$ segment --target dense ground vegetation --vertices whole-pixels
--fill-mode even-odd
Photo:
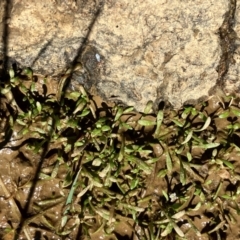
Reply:
[[[133,108],[116,105],[111,107],[103,102],[100,106],[95,102],[94,97],[89,94],[80,86],[78,92],[64,92],[64,83],[56,94],[48,94],[48,86],[45,78],[41,83],[29,68],[16,71],[10,70],[9,76],[1,87],[1,120],[0,153],[1,157],[0,190],[0,239],[152,239],[239,239],[240,167],[239,155],[240,151],[240,118],[239,99],[233,96],[214,97],[196,106],[185,106],[179,110],[160,109],[156,114],[152,113],[152,102],[148,103],[143,113],[136,112]]]

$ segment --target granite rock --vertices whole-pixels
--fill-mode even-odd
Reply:
[[[7,58],[9,63],[16,62],[21,66],[31,66],[36,73],[49,76],[58,76],[64,73],[68,68],[81,63],[82,71],[76,70],[73,75],[73,81],[84,85],[90,91],[96,92],[107,100],[121,101],[125,104],[134,106],[137,110],[142,111],[147,102],[151,99],[156,105],[161,101],[167,101],[175,108],[179,108],[185,103],[194,103],[200,99],[209,96],[209,91],[219,84],[225,81],[237,81],[240,57],[238,47],[236,52],[234,47],[238,25],[234,26],[236,14],[239,23],[239,11],[235,0],[210,0],[206,1],[198,0],[140,0],[136,1],[122,0],[40,0],[12,0],[8,7],[4,1],[1,2],[0,19],[1,23],[0,32],[3,37],[0,48],[3,57]]]
[[[236,94],[239,98],[240,94],[240,84],[239,80],[240,74],[240,40],[238,36],[235,35],[240,31],[240,8],[239,4],[237,4],[236,7],[234,17],[234,23],[232,27],[232,33],[235,33],[234,39],[235,41],[229,46],[230,52],[229,50],[230,53],[228,57],[228,61],[226,61],[228,65],[228,70],[224,76],[223,87],[224,92],[228,94]],[[237,3],[239,3],[240,3],[238,0]]]

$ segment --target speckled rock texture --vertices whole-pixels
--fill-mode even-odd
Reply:
[[[187,103],[193,103],[208,96],[217,85],[229,90],[234,84],[234,91],[238,80],[239,72],[240,50],[236,44],[237,34],[239,26],[239,7],[235,0],[140,0],[136,1],[122,0],[32,0],[12,0],[8,7],[2,0],[0,13],[2,42],[0,44],[1,55],[10,62],[16,61],[20,66],[29,66],[41,75],[61,75],[68,68],[77,63],[81,64],[81,70],[76,70],[73,75],[73,81],[78,84],[82,84],[90,91],[96,92],[107,100],[119,101],[127,105],[133,105],[137,110],[142,111],[149,100],[153,101],[156,107],[160,101],[165,101],[171,104],[174,108],[178,108]]]
[[[224,92],[229,94],[233,93],[237,95],[238,96],[240,96],[240,80],[239,82],[240,76],[240,39],[238,35],[239,35],[240,31],[240,1],[238,0],[236,6],[234,17],[233,21],[234,23],[231,30],[233,37],[234,42],[229,47],[231,51],[230,51],[228,63],[228,71],[226,71],[226,73],[224,77],[223,86]]]

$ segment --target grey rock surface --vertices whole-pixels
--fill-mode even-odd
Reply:
[[[73,75],[73,82],[85,85],[88,90],[96,92],[107,100],[112,99],[134,107],[141,112],[149,99],[157,104],[161,100],[169,102],[173,107],[178,108],[185,103],[194,103],[199,100],[210,95],[209,91],[226,80],[225,86],[237,82],[239,73],[240,50],[234,48],[239,26],[233,24],[239,22],[239,10],[235,0],[207,0],[140,0],[136,1],[122,0],[40,0],[13,0],[7,13],[4,1],[1,2],[0,19],[1,23],[0,32],[3,40],[0,44],[0,52],[7,57],[23,66],[29,66],[41,75],[59,75],[63,73],[73,64],[79,63],[82,67],[81,71],[77,70]]]
[[[231,51],[230,50],[230,55],[228,61],[227,60],[228,66],[228,70],[225,75],[224,77],[223,86],[224,93],[231,94],[233,93],[240,97],[240,80],[239,82],[240,74],[240,40],[238,36],[235,36],[235,40],[233,44],[229,47]],[[237,1],[234,17],[234,20],[233,31],[235,35],[240,32],[240,1]]]

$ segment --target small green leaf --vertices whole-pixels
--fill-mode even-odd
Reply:
[[[169,199],[168,195],[165,190],[162,190],[163,195],[168,202],[169,200]]]
[[[216,159],[222,161],[224,165],[233,170],[234,169],[234,165],[230,162],[226,160],[220,159]]]
[[[11,78],[10,81],[12,86],[15,86],[19,85],[20,82],[19,77],[13,77],[15,78]]]
[[[218,147],[220,144],[221,143],[209,143],[207,144],[202,144],[197,146],[193,146],[196,147],[203,148],[207,149],[214,148]]]
[[[73,113],[76,114],[78,112],[83,110],[87,103],[88,102],[84,99],[82,98],[77,102],[76,107],[76,108]]]
[[[65,206],[66,205],[67,205],[71,203],[72,202],[74,193],[77,187],[77,183],[78,177],[81,171],[81,168],[80,168],[77,173],[72,184],[70,191],[67,198]]]
[[[240,129],[240,123],[236,123],[233,125],[233,129],[236,130]]]
[[[226,129],[233,129],[233,125],[231,124],[230,124],[226,126]]]
[[[208,116],[202,128],[194,130],[194,132],[199,132],[204,130],[208,128],[207,127],[210,125],[211,121],[211,118],[209,117]]]
[[[218,150],[217,149],[213,149],[212,153],[212,157],[215,158],[217,156]]]
[[[210,231],[207,233],[210,234],[218,230],[218,229],[222,229],[222,228],[226,223],[225,219],[224,221],[222,221],[215,227]]]
[[[133,128],[128,124],[124,122],[120,122],[119,129],[132,130]]]
[[[204,184],[205,185],[210,185],[212,182],[212,180],[211,179],[207,180]]]
[[[186,218],[191,227],[198,237],[201,238],[202,235],[201,234],[198,229],[194,224],[190,217],[186,216]]]
[[[162,237],[166,237],[168,235],[172,232],[173,226],[171,222],[169,222],[165,229],[161,234]]]
[[[9,74],[10,78],[13,78],[15,74],[13,69],[12,68],[9,70]]]
[[[139,121],[138,119],[138,123],[143,126],[150,126],[157,125],[155,124],[157,123],[150,120],[140,119]]]
[[[28,133],[29,131],[28,127],[24,127],[26,128],[22,129],[21,133],[24,135]]]
[[[186,213],[186,211],[184,210],[181,211],[173,215],[172,216],[173,219],[178,219],[183,217]]]
[[[121,141],[122,139],[121,144],[121,146],[120,151],[118,157],[118,161],[121,162],[123,160],[125,152],[124,149],[125,151],[125,139],[124,135],[120,137],[122,138]]]
[[[90,187],[91,189],[93,185],[91,184],[89,185],[80,192],[78,193],[77,197],[79,198],[83,196],[89,189]]]
[[[40,103],[40,102],[37,101],[36,104],[38,112],[41,113],[42,109],[42,107]]]
[[[69,93],[71,94],[66,94],[65,98],[70,99],[74,100],[72,101],[77,101],[81,95],[81,93],[79,92],[74,91],[74,92]]]
[[[185,147],[182,145],[180,145],[179,148],[176,148],[175,151],[176,154],[181,154],[183,151]]]
[[[46,131],[44,129],[36,127],[31,127],[30,130],[33,131],[34,131],[41,134],[45,135],[46,133]]]
[[[104,132],[111,130],[110,126],[106,125],[104,126],[100,129]]]
[[[102,164],[102,160],[99,158],[97,158],[93,160],[92,165],[95,166],[100,166]]]
[[[65,91],[63,91],[68,78],[70,77],[70,74],[65,74],[60,80],[58,84],[56,96],[58,101],[60,101],[63,93]]]
[[[184,233],[182,231],[177,225],[178,224],[173,223],[173,227],[176,232],[180,237],[184,237]]]
[[[111,169],[110,164],[106,164],[108,165],[100,172],[98,172],[99,177],[103,178],[106,177],[107,174],[110,170]]]
[[[171,172],[172,170],[172,160],[170,155],[168,151],[167,150],[166,157],[166,163],[168,171]]]
[[[232,200],[233,198],[233,196],[227,195],[222,195],[221,197],[225,199]]]
[[[180,120],[172,119],[172,123],[173,121],[177,126],[182,127],[184,126],[185,122],[186,121],[182,122],[178,121]]]
[[[83,86],[81,85],[80,84],[79,89],[80,91],[84,98],[85,97],[87,100],[88,102],[89,100],[88,95]]]
[[[49,98],[44,102],[50,102],[55,103],[56,101],[57,100],[53,98]]]
[[[162,178],[166,176],[168,171],[166,170],[168,169],[164,169],[160,170],[157,176],[157,177],[161,177]]]
[[[192,160],[192,156],[190,152],[187,152],[187,156],[188,162],[191,162]]]
[[[16,122],[23,126],[26,126],[26,123],[20,119],[16,119]]]
[[[154,158],[152,158],[148,160],[144,161],[148,164],[152,164],[155,163],[161,159],[158,157]]]
[[[123,114],[124,114],[128,113],[134,110],[134,107],[130,107],[126,108],[123,112]]]
[[[120,204],[121,206],[126,208],[129,209],[134,210],[132,211],[143,212],[145,209],[144,208],[135,206],[128,204],[123,203],[121,202]]]
[[[80,113],[82,114],[78,114],[77,117],[83,117],[87,116],[90,112],[90,110],[86,108]]]
[[[189,132],[186,138],[181,144],[183,145],[189,142],[192,137],[193,133],[193,131],[189,131]]]
[[[35,87],[36,83],[35,85],[35,82],[32,82],[30,90],[32,91],[30,92],[34,92],[36,88]]]
[[[1,93],[4,95],[8,93],[9,91],[10,93],[11,87],[9,86],[6,87],[1,89]]]
[[[222,187],[222,182],[220,182],[218,186],[217,190],[214,195],[213,197],[213,201],[214,200],[217,198],[220,191]]]
[[[192,110],[192,107],[186,107],[182,114],[181,115],[182,118],[185,119],[186,119],[189,114]]]
[[[56,177],[59,169],[59,161],[57,161],[56,164],[55,164],[51,174],[51,177],[54,178]]]
[[[148,101],[144,110],[144,113],[147,114],[151,113],[153,108],[153,101],[149,100],[151,101]]]
[[[66,176],[64,181],[62,185],[63,188],[68,187],[70,184],[71,186],[72,180],[72,176],[73,178],[72,173],[73,172],[69,171]]]
[[[101,135],[102,133],[101,129],[99,129],[95,128],[91,133],[91,136],[94,137]]]
[[[98,175],[97,175],[93,172],[89,172],[91,171],[84,168],[83,169],[84,175],[88,177],[93,186],[101,188],[103,187],[103,184],[102,184],[100,179]]]
[[[144,162],[140,160],[137,162],[138,169],[139,168],[140,169],[148,175],[151,174],[152,170],[153,169]]]
[[[235,108],[231,108],[231,111],[235,116],[240,117],[240,110]]]
[[[61,221],[61,225],[62,229],[66,224],[68,219],[68,216],[66,215],[62,217]]]
[[[193,208],[187,210],[189,211],[198,211],[200,208],[202,204],[201,202],[198,202],[196,206]]]
[[[180,162],[180,181],[182,184],[183,185],[187,184],[186,183],[186,172],[184,168],[181,159]]]
[[[23,71],[24,75],[25,74],[30,78],[32,78],[33,72],[31,68],[25,68]]]
[[[55,228],[49,220],[43,215],[41,215],[41,223],[45,226],[53,231],[54,231]]]
[[[118,109],[114,119],[114,123],[115,122],[120,118],[123,113],[123,108],[122,107],[118,107]]]
[[[163,120],[163,111],[159,111],[157,115],[157,124],[156,129],[154,133],[154,136],[157,137],[159,136],[160,132],[161,125]]]
[[[142,170],[143,171],[147,174],[149,174],[147,175],[151,174],[152,170],[152,168],[146,163],[140,159],[134,156],[125,154],[126,157],[128,161],[132,162],[132,163],[136,164],[136,166],[137,168]]]
[[[195,116],[199,113],[198,112],[194,107],[191,112],[192,115]]]
[[[229,111],[226,111],[222,113],[217,117],[221,118],[225,118],[229,117],[230,113]]]
[[[135,179],[133,179],[130,183],[130,189],[132,190],[136,188],[139,182],[139,179],[137,178]]]

